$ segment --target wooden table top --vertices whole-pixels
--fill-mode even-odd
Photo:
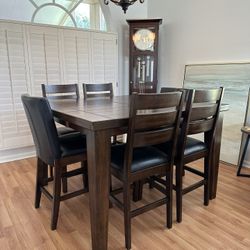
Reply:
[[[106,98],[90,99],[86,100],[82,99],[74,100],[68,99],[60,100],[50,100],[50,103],[54,116],[62,120],[66,121],[70,124],[83,128],[91,130],[110,129],[125,127],[128,125],[129,110],[130,96],[116,96],[112,98]],[[227,104],[222,104],[221,111],[225,111],[229,109]]]
[[[81,127],[92,130],[107,129],[118,128],[123,126],[127,126],[129,114],[129,96],[117,96],[112,98],[103,98],[83,100],[84,99],[72,100],[50,100],[50,103],[54,116],[58,118]]]

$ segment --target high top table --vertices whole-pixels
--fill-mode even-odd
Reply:
[[[89,186],[90,215],[92,242],[92,249],[97,250],[107,250],[108,235],[109,185],[110,153],[111,142],[110,137],[114,135],[126,133],[128,124],[129,110],[129,96],[116,96],[111,99],[107,98],[100,99],[78,100],[49,100],[54,116],[70,127],[87,135],[87,154],[88,164]],[[216,131],[216,139],[213,146],[214,155],[211,173],[212,179],[210,189],[210,200],[216,197],[217,180],[219,164],[219,157],[221,141],[222,123],[222,115],[221,113]],[[226,106],[221,110],[227,110]]]

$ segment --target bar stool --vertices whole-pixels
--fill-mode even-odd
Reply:
[[[242,133],[246,134],[247,136],[245,144],[243,150],[242,154],[239,160],[239,163],[237,172],[237,176],[248,177],[250,177],[250,174],[242,174],[241,171],[243,163],[247,150],[249,142],[250,136],[250,128],[249,126],[245,126],[241,128]]]

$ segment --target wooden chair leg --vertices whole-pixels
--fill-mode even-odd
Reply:
[[[39,208],[40,204],[41,196],[41,187],[47,185],[48,181],[48,165],[44,163],[41,159],[37,158],[37,169],[36,180],[35,197],[35,208]]]
[[[62,177],[62,189],[63,193],[67,193],[68,192],[67,177]],[[63,166],[62,169],[62,173],[66,173],[67,171],[67,166]]]
[[[154,181],[153,177],[150,177],[149,180],[149,189],[153,189],[154,187]]]
[[[237,172],[237,176],[250,177],[250,175],[245,174],[241,174],[241,170],[243,163],[247,150],[247,149],[249,142],[250,135],[248,135],[246,141],[246,143],[245,143],[243,151],[240,159],[238,168]]]
[[[83,169],[83,183],[84,189],[89,190],[88,174],[87,167],[87,162],[85,161],[86,162],[81,162],[81,166]]]
[[[57,226],[58,217],[59,213],[60,202],[61,188],[61,176],[62,170],[60,165],[56,162],[55,167],[54,181],[53,192],[52,210],[51,226],[51,230],[55,230]]]
[[[207,206],[209,205],[209,192],[210,176],[210,169],[211,159],[209,157],[205,157],[204,160],[204,177],[205,181],[204,186],[204,205]]]
[[[126,183],[124,186],[123,190],[124,210],[124,219],[125,241],[125,245],[127,249],[131,249],[131,226],[130,205],[130,187],[129,183]]]
[[[176,164],[176,211],[177,221],[179,224],[182,220],[182,181],[183,169],[183,165],[181,164]]]
[[[110,172],[109,177],[109,191],[111,195],[113,189],[112,188],[112,176]],[[109,200],[109,208],[112,208],[113,206],[113,205],[110,199]]]
[[[50,174],[49,181],[53,181],[54,177],[53,172],[53,166],[50,166],[49,169],[50,170]]]
[[[136,202],[142,199],[143,185],[143,181],[137,181],[133,183],[133,201]]]
[[[173,184],[173,171],[171,170],[172,171],[167,171],[166,176],[166,191],[167,201],[166,210],[167,208],[166,214],[167,228],[172,228],[172,210],[173,204],[172,200]]]

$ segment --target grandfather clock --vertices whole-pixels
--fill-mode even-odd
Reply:
[[[130,95],[132,92],[147,93],[155,93],[157,90],[157,77],[158,55],[159,26],[162,22],[162,19],[144,19],[142,20],[127,20],[130,29],[129,36],[130,55],[129,62],[129,87]]]

